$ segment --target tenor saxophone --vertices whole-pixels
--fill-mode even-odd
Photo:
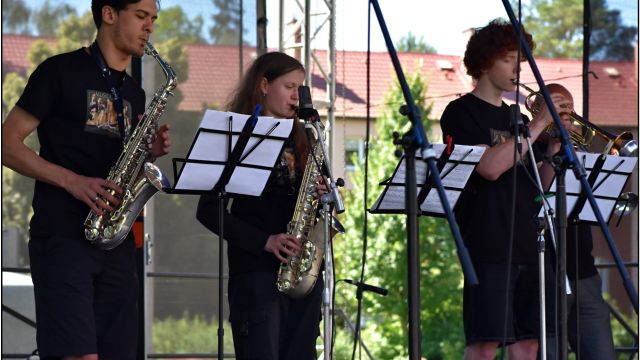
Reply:
[[[324,163],[324,154],[321,142],[316,140],[312,145],[312,149],[308,158],[294,212],[292,219],[289,223],[287,233],[295,236],[301,245],[301,251],[295,256],[287,256],[287,263],[282,263],[278,271],[278,276],[276,284],[279,291],[284,293],[293,298],[302,298],[309,294],[316,283],[325,253],[324,235],[325,221],[330,221],[331,229],[330,234],[331,238],[338,232],[345,232],[342,226],[331,214],[327,215],[318,212],[319,201],[316,196],[316,177],[322,174],[320,170]],[[325,134],[316,128],[312,128],[312,139]]]
[[[133,223],[147,201],[157,192],[170,187],[169,181],[162,173],[159,168],[150,162],[151,155],[149,145],[159,124],[159,120],[163,113],[169,96],[173,95],[172,90],[177,86],[177,77],[175,72],[158,54],[150,42],[146,42],[145,47],[145,53],[155,59],[163,71],[166,78],[166,83],[156,91],[137,126],[126,142],[116,164],[111,168],[107,179],[121,187],[123,191],[120,203],[113,211],[104,211],[101,216],[91,210],[84,223],[85,229],[85,238],[103,250],[113,249],[122,243],[130,231]],[[111,194],[115,195],[115,190],[109,190]]]

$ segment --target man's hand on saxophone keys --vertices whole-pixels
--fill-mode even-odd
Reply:
[[[112,205],[118,205],[120,201],[117,196],[122,195],[122,189],[116,184],[110,181],[101,178],[82,176],[70,171],[71,175],[67,179],[63,185],[64,189],[77,199],[85,203],[98,215],[102,215],[104,210],[113,211]]]
[[[283,233],[279,234],[270,235],[264,247],[265,251],[273,253],[282,263],[287,263],[287,256],[296,256],[301,249],[300,245],[298,241],[295,236],[291,234]]]

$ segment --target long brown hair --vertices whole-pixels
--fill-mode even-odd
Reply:
[[[262,55],[253,62],[238,85],[226,107],[228,111],[245,114],[252,114],[257,104],[262,102],[263,97],[260,86],[263,77],[270,83],[279,77],[294,71],[299,70],[305,72],[304,66],[296,59],[284,53],[278,52],[270,52]],[[293,129],[293,137],[296,149],[296,153],[302,161],[296,161],[296,169],[302,170],[306,162],[309,151],[309,147],[305,132],[304,125],[295,117]],[[261,112],[264,114],[264,107]]]

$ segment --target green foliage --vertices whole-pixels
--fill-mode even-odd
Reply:
[[[23,90],[26,85],[26,79],[19,74],[15,73],[9,73],[3,76],[2,87],[2,109],[3,119],[5,118],[9,110],[13,108]]]
[[[209,33],[212,39],[214,44],[221,45],[232,45],[239,44],[240,32],[239,26],[240,12],[239,4],[237,1],[225,0],[211,0],[218,11],[218,12],[212,15],[211,18],[214,25],[209,29]]]
[[[63,22],[60,25],[56,32],[57,42],[57,46],[56,53],[62,53],[78,49],[83,46],[87,46],[93,42],[96,37],[97,31],[90,11],[87,11],[80,16],[75,15],[75,13],[71,15]]]
[[[27,55],[29,62],[31,65],[27,72],[28,76],[35,70],[37,66],[45,60],[53,55],[58,53],[55,48],[51,48],[47,42],[43,40],[39,39],[33,42],[29,51]]]
[[[611,324],[614,343],[614,347],[633,347],[637,340],[625,328],[620,321],[618,321],[612,314],[611,319]],[[636,314],[628,315],[623,313],[609,294],[604,294],[605,299],[620,316],[624,323],[627,325],[636,333],[638,332],[638,318]],[[621,360],[630,358],[628,353],[619,353],[616,358]]]
[[[33,192],[34,180],[20,175],[12,170],[7,168],[3,168],[2,175],[2,226],[16,228],[18,232],[18,237],[25,240],[25,245],[28,238],[29,220],[32,215],[31,203],[33,196]]]
[[[181,318],[175,318],[171,317],[161,320],[155,319],[152,329],[152,344],[154,353],[167,354],[194,353],[216,353],[218,344],[217,337],[218,321],[213,317],[210,322],[199,315],[191,317],[186,311]],[[224,329],[224,346],[225,352],[232,352],[233,346],[230,324],[225,321],[223,325]]]
[[[421,53],[434,54],[438,51],[433,47],[425,43],[423,36],[421,36],[418,40],[412,32],[410,32],[405,36],[400,39],[396,45],[397,52],[406,52]]]
[[[406,358],[408,345],[407,263],[405,215],[368,215],[366,229],[368,237],[365,277],[367,282],[383,286],[391,290],[386,297],[367,294],[363,297],[363,327],[362,334],[364,341],[377,358],[387,359]],[[447,221],[430,217],[420,217],[420,237],[421,321],[423,353],[430,359],[449,358],[458,358],[462,355],[463,343],[461,312],[462,274],[457,262],[455,246],[450,236]],[[360,277],[365,208],[371,206],[375,198],[364,199],[364,165],[356,163],[356,169],[349,175],[354,188],[345,194],[345,203],[351,204],[341,219],[347,231],[343,239],[338,238],[335,242],[336,264],[336,279]],[[405,102],[397,82],[385,97],[385,108],[376,121],[377,134],[370,144],[369,169],[369,192],[378,195],[381,188],[377,184],[391,175],[398,161],[394,154],[395,147],[392,143],[393,130],[406,131],[408,126],[400,130],[400,124],[408,125],[408,120],[397,113],[397,108]],[[431,108],[424,100],[426,84],[417,71],[408,79],[409,87],[419,109],[426,129],[429,128],[428,116]],[[347,314],[355,316],[356,310],[355,289],[337,285],[336,308],[344,308]]]
[[[3,33],[24,34],[22,35],[30,34],[29,20],[30,16],[30,10],[24,2],[23,0],[5,0],[2,5],[2,29]]]
[[[532,0],[530,4],[523,9],[523,22],[527,31],[533,34],[536,45],[535,53],[539,56],[554,58],[581,58],[583,49],[583,25],[584,21],[583,0]],[[624,26],[621,21],[619,10],[608,10],[606,0],[591,0],[592,34],[590,44],[590,57],[594,59],[633,60],[633,43],[637,35],[637,27]]]
[[[155,23],[155,29],[153,35],[154,42],[163,42],[170,39],[177,40],[184,44],[199,43],[204,43],[205,41],[201,36],[203,25],[203,20],[202,15],[198,15],[191,20],[180,6],[174,6],[167,8],[163,8],[158,18]]]
[[[55,5],[52,5],[49,0],[45,0],[44,4],[32,10],[32,17],[36,27],[37,33],[42,36],[52,36],[55,34],[61,23],[65,22],[68,16],[72,15],[75,16],[75,9],[70,5],[66,3],[59,3]]]

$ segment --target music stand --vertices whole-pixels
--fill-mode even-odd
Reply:
[[[639,159],[632,157],[610,156],[593,153],[576,152],[577,159],[581,161],[587,172],[589,183],[592,187],[596,202],[608,225],[614,211],[615,205]],[[570,218],[593,224],[598,223],[591,206],[586,200],[586,196],[582,189],[580,181],[574,176],[566,176],[566,205]],[[552,194],[549,201],[551,208],[555,210],[556,179],[555,178],[548,192]]]
[[[576,152],[576,161],[579,161],[586,171],[587,181],[592,191],[593,196],[605,223],[609,223],[617,202],[637,162],[637,158],[607,155],[594,153]],[[555,178],[548,191],[551,195],[548,201],[549,207],[555,212],[557,206],[563,206],[568,214],[566,223],[572,223],[583,222],[593,224],[600,224],[591,204],[587,200],[587,194],[582,188],[582,183],[576,176],[576,172],[570,172]],[[560,306],[558,318],[559,332],[559,344],[560,358],[566,358],[566,323],[565,319],[566,305],[564,298],[560,298]],[[605,237],[608,245],[626,289],[633,288],[631,284],[618,251],[614,243]],[[565,277],[566,271],[564,258],[567,251],[561,248],[560,257],[557,261],[557,277]],[[560,197],[556,198],[559,187],[564,194],[565,202],[558,204]],[[628,292],[632,304],[634,300]]]
[[[173,158],[175,187],[164,190],[168,193],[201,195],[215,192],[218,196],[219,208],[219,294],[218,359],[224,358],[223,347],[224,330],[223,325],[223,294],[224,288],[222,279],[224,259],[223,255],[224,243],[224,200],[230,195],[247,197],[260,197],[262,193],[281,152],[285,141],[289,136],[293,127],[293,119],[276,119],[269,117],[258,117],[261,105],[258,105],[253,115],[248,115],[210,110],[206,111],[188,152],[187,158]]]
[[[433,148],[436,152],[437,164],[450,207],[454,208],[466,184],[485,151],[484,147],[478,146],[454,145],[450,152],[446,151],[446,144],[433,144]],[[385,186],[381,194],[368,211],[374,214],[401,214],[406,212],[405,203],[405,156],[403,155],[390,178],[379,184]],[[439,217],[445,217],[445,213],[437,193],[433,189],[433,182],[425,162],[419,160],[416,164],[417,191],[420,215]]]

